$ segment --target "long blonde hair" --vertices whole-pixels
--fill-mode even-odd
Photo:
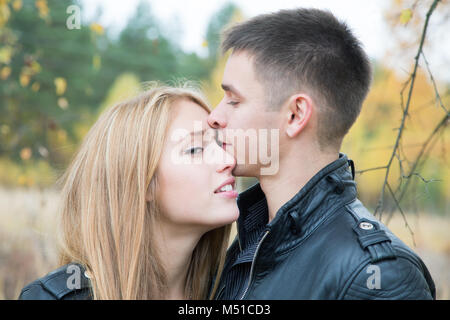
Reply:
[[[178,111],[171,108],[175,101],[186,99],[193,101],[209,112],[211,111],[198,91],[187,87],[170,87],[160,85],[142,93],[135,98],[118,104],[106,110],[91,128],[69,167],[59,182],[62,186],[60,249],[60,261],[62,265],[72,262],[77,262],[84,266],[90,274],[93,299],[163,299],[167,292],[166,277],[163,264],[154,245],[154,227],[160,212],[158,203],[145,201],[147,192],[153,195],[158,186],[157,169],[170,120],[170,113]],[[206,299],[213,275],[218,270],[218,278],[223,265],[231,226],[224,226],[204,234],[194,250],[189,267],[184,296],[194,299]],[[211,298],[217,288],[218,279],[216,279],[214,288],[211,293]]]

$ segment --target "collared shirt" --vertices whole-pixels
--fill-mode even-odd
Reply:
[[[268,209],[266,199],[258,183],[247,190],[245,199],[241,194],[237,200],[240,212],[242,224],[238,224],[240,238],[239,239],[241,250],[236,259],[227,273],[223,275],[223,280],[227,285],[222,299],[238,300],[243,294],[248,282],[253,258],[255,254],[258,244],[262,237],[268,222]],[[250,201],[256,201],[246,209],[244,204]],[[257,199],[248,199],[257,196]],[[243,219],[244,216],[250,217],[247,219]]]

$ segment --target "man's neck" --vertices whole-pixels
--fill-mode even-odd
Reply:
[[[339,154],[320,154],[309,152],[305,152],[300,155],[292,155],[284,156],[280,161],[279,169],[276,175],[259,176],[259,181],[262,189],[266,197],[269,211],[269,223],[275,217],[278,210],[287,202],[291,199],[305,186],[307,182],[323,168],[332,162],[338,159]]]

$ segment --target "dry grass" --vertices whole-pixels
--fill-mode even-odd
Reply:
[[[57,209],[57,193],[50,190],[45,191],[20,189],[12,190],[0,189],[0,299],[16,299],[22,287],[33,280],[44,275],[56,267],[55,216]]]
[[[8,190],[0,187],[0,299],[16,299],[24,285],[54,269],[57,263],[55,236],[58,193],[53,190],[32,190],[22,189]],[[415,248],[413,245],[412,238],[401,217],[396,215],[389,223],[389,228],[422,257],[429,269],[437,286],[439,299],[450,299],[450,217],[437,216],[422,214],[408,216],[408,221],[414,232]]]
[[[387,225],[396,235],[419,255],[425,263],[429,270],[435,283],[437,290],[437,298],[446,300],[450,299],[450,216],[440,216],[421,213],[422,214],[407,215],[406,220],[411,228],[413,235],[405,225],[405,221],[400,214],[396,214]]]

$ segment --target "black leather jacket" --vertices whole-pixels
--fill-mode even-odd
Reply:
[[[238,221],[238,235],[228,251],[225,265],[216,299],[435,299],[435,286],[427,268],[419,257],[370,213],[356,197],[356,184],[353,179],[354,171],[353,162],[341,153],[340,158],[324,168],[311,179],[293,198],[280,208],[273,220],[267,224],[267,205],[264,194],[258,184],[244,192],[238,198],[240,213]],[[257,243],[251,254],[244,253],[251,242]],[[263,235],[256,239],[252,234],[254,230]],[[348,169],[351,163],[352,172]],[[253,236],[253,241],[247,239]]]
[[[88,300],[92,299],[90,279],[86,275],[85,270],[80,264],[72,263],[63,266],[32,282],[23,288],[19,297],[20,300]]]

